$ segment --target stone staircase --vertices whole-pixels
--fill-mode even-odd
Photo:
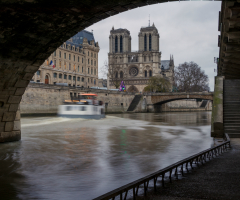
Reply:
[[[134,111],[138,104],[141,99],[142,95],[135,95],[135,96],[130,105],[129,106],[127,111]]]
[[[205,108],[208,102],[208,100],[203,100],[200,106],[200,108]]]
[[[228,80],[224,80],[224,88],[223,93],[224,91],[223,106],[223,118],[224,128],[224,132],[229,134],[229,136],[233,138],[236,137],[240,137],[240,79],[230,79]]]

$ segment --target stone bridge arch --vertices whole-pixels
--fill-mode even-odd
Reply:
[[[151,102],[153,105],[155,111],[160,111],[161,109],[161,105],[172,101],[187,99],[194,99],[209,100],[213,101],[213,94],[212,92],[208,92],[190,93],[182,93],[178,92],[180,93],[167,93],[153,94],[151,97]]]
[[[157,104],[159,105],[172,101],[186,99],[196,99],[213,100],[213,93],[211,92],[207,92],[209,93],[202,92],[204,93],[167,93],[155,94],[151,96],[151,100],[152,104]]]
[[[0,29],[0,94],[0,142],[12,141],[19,140],[21,136],[20,127],[20,119],[19,104],[23,94],[32,77],[39,67],[50,55],[57,48],[65,41],[78,32],[91,25],[99,21],[124,11],[143,6],[152,4],[169,2],[165,0],[156,0],[152,1],[146,0],[133,0],[135,1],[117,0],[113,1],[107,0],[103,1],[89,0],[90,1],[74,0],[59,1],[55,0],[49,1],[30,0],[28,1],[7,0],[0,2]]]

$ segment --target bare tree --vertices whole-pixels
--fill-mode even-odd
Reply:
[[[195,92],[208,91],[209,89],[208,81],[209,81],[208,77],[202,69],[201,71],[201,67],[197,65],[197,64],[193,62],[189,62],[189,63],[186,62],[182,64],[175,68],[175,85],[180,92]]]
[[[108,78],[110,83],[111,84],[115,86],[117,88],[119,88],[121,81],[118,77],[121,75],[117,73],[119,72],[117,71],[119,71],[115,65],[109,65],[107,61],[105,60],[104,64],[101,69],[101,74],[102,72],[103,76]]]

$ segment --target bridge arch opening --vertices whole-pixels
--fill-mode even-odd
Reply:
[[[56,6],[52,5],[50,9],[46,6],[44,2],[39,2],[32,4],[27,2],[19,4],[6,1],[0,5],[2,8],[0,18],[4,23],[3,31],[0,36],[2,44],[0,48],[2,53],[0,55],[1,64],[0,65],[0,89],[2,96],[0,96],[3,103],[3,108],[0,112],[1,121],[4,128],[0,130],[10,137],[0,138],[0,142],[19,140],[21,134],[20,127],[14,125],[16,121],[19,125],[20,113],[19,109],[9,109],[14,103],[14,108],[18,108],[22,96],[32,77],[39,67],[49,56],[58,47],[79,31],[101,20],[122,12],[135,8],[152,4],[166,2],[161,0],[153,2],[145,1],[129,1],[125,3],[119,0],[113,2],[109,1],[108,4],[102,4],[102,2],[92,2],[88,5],[78,1],[70,2],[65,1],[60,3]],[[8,122],[13,122],[11,127],[7,126]],[[41,7],[41,11],[34,8]],[[51,77],[47,77],[46,79],[51,81]],[[17,9],[21,5],[21,10]],[[52,17],[53,12],[55,17]]]
[[[200,106],[206,103],[204,103],[204,100],[210,101],[211,103],[213,102],[213,98],[209,97],[204,98],[200,97],[202,98],[198,97],[200,98],[175,98],[161,101],[154,104],[153,105],[154,112],[162,112],[164,110],[163,107],[164,106],[168,103],[171,102],[182,100],[195,100],[201,102],[201,105],[198,106],[202,107]],[[205,106],[208,104],[204,105]]]

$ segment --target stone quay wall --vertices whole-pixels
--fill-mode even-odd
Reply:
[[[115,91],[104,90],[84,89],[66,86],[50,85],[34,83],[28,84],[28,86],[24,94],[20,103],[20,111],[22,115],[27,114],[56,114],[58,109],[58,105],[63,104],[63,100],[70,99],[70,95],[76,95],[79,93],[88,93],[90,92],[98,94],[98,99],[104,102],[107,113],[111,113],[126,112],[136,93],[126,93]]]
[[[27,88],[24,94],[20,103],[20,109],[21,115],[48,114],[56,114],[58,109],[58,105],[63,104],[63,101],[72,98],[69,96],[77,96],[78,93],[96,93],[98,96],[98,100],[104,101],[105,107],[105,113],[119,113],[126,112],[133,99],[136,94],[134,93],[122,92],[107,90],[100,90],[85,88],[84,89],[72,87],[55,85],[51,85],[34,83],[30,83]],[[210,100],[205,108],[199,108],[202,102],[198,102],[190,99],[185,100],[178,100],[166,103],[161,106],[161,111],[165,112],[188,111],[202,111],[211,110],[212,104]],[[143,95],[139,103],[136,108],[133,112],[154,112],[151,96],[148,95],[146,96]]]

